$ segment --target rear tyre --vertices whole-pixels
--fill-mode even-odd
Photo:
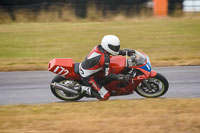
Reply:
[[[149,78],[145,80],[137,86],[136,91],[136,93],[140,95],[141,96],[149,98],[156,98],[161,96],[165,94],[168,90],[169,84],[167,80],[164,76],[159,73],[156,73],[158,74],[154,77]]]
[[[64,92],[61,90],[55,89],[51,84],[50,86],[51,90],[54,95],[58,98],[62,100],[69,101],[76,101],[80,100],[83,96],[81,94],[75,95]],[[81,85],[77,82],[79,81],[70,80],[62,77],[58,75],[56,75],[51,82],[52,83],[56,82],[57,83],[61,83],[63,84],[70,83],[74,85]]]

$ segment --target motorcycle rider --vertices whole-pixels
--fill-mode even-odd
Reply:
[[[129,75],[117,74],[110,74],[109,67],[110,62],[110,58],[111,56],[120,55],[124,56],[124,55],[128,54],[128,56],[131,56],[134,52],[134,50],[125,49],[121,50],[120,49],[120,41],[118,37],[114,35],[105,35],[102,40],[100,45],[95,46],[95,47],[89,54],[85,59],[79,66],[79,72],[82,78],[83,83],[87,86],[81,86],[81,93],[85,93],[89,95],[94,96],[98,99],[101,100],[105,100],[109,99],[110,95],[110,94],[104,87],[101,81],[98,80],[95,75],[96,74],[100,71],[103,70],[105,74],[105,80],[109,81],[116,80],[123,80],[128,81],[130,76]]]

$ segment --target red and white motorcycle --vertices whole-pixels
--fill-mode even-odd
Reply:
[[[131,76],[128,82],[118,80],[107,83],[104,87],[110,92],[111,96],[118,96],[132,94],[135,92],[141,96],[149,98],[156,98],[161,96],[165,94],[168,90],[169,85],[167,80],[164,76],[157,72],[151,69],[150,58],[146,54],[136,51],[131,57],[123,56],[112,56],[110,60],[110,73],[117,74],[130,74]],[[48,65],[48,70],[52,72],[57,74],[51,82],[50,87],[53,94],[58,98],[62,100],[71,101],[75,101],[80,99],[84,97],[91,97],[86,94],[82,94],[75,88],[79,88],[84,85],[81,80],[81,76],[79,74],[79,63],[75,63],[72,58],[57,58],[51,60]],[[104,81],[104,72],[100,71],[96,76],[99,80]]]

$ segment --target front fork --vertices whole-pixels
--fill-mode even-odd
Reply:
[[[146,79],[150,78],[152,78],[156,76],[157,74],[157,72],[153,70],[151,70],[149,77]],[[143,82],[145,86],[150,90],[152,89],[150,85],[149,85],[146,80],[145,78],[142,82],[142,84]]]

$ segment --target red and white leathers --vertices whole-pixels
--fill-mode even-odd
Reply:
[[[98,92],[99,96],[99,97],[97,96],[98,99],[106,100],[109,99],[110,95],[110,94],[101,84],[95,77],[94,74],[102,70],[105,72],[105,76],[107,76],[109,75],[109,71],[110,57],[103,49],[100,45],[99,45],[94,48],[80,65],[79,68],[79,72],[83,80],[84,84],[90,86],[97,92]]]

